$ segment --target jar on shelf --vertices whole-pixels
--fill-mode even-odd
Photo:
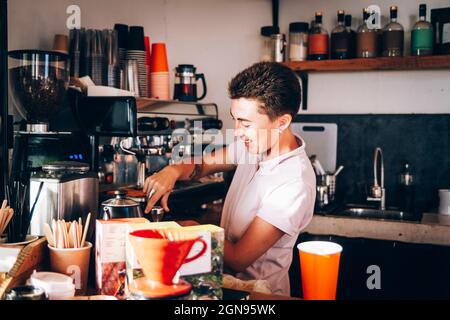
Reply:
[[[289,25],[289,61],[302,61],[307,60],[308,54],[308,44],[309,24],[305,22],[294,22]]]
[[[261,41],[261,55],[260,60],[262,61],[269,62],[273,61],[273,42],[271,38],[272,34],[277,34],[279,33],[279,29],[278,27],[270,26],[265,26],[261,28],[262,43]]]
[[[272,34],[271,36],[272,48],[272,57],[271,61],[281,63],[285,61],[286,51],[286,38],[284,34],[276,33],[278,34]]]

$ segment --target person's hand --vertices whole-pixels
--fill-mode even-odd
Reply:
[[[170,211],[167,204],[170,194],[174,187],[175,183],[179,179],[179,174],[175,168],[168,166],[159,172],[154,174],[146,179],[144,185],[143,192],[148,195],[148,200],[147,205],[145,209],[145,214],[148,214],[154,206],[157,201],[161,199],[161,205],[166,212]]]

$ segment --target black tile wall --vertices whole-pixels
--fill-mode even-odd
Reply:
[[[294,122],[333,123],[338,124],[338,140],[337,165],[345,165],[344,169],[337,179],[337,195],[339,199],[348,203],[354,203],[363,204],[373,178],[373,159],[374,149],[378,146],[382,148],[384,157],[386,197],[387,206],[398,206],[397,188],[399,176],[402,168],[402,163],[405,159],[411,164],[415,180],[415,208],[421,212],[435,212],[438,205],[438,188],[450,188],[450,114],[418,114],[396,115],[391,114],[371,115],[331,115],[298,115]]]

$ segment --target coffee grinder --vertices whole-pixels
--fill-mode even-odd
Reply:
[[[42,168],[47,165],[59,161],[67,161],[86,162],[88,155],[85,146],[77,135],[72,132],[58,132],[50,130],[50,120],[59,114],[63,106],[69,82],[68,69],[68,55],[58,52],[35,50],[20,50],[9,52],[9,86],[12,102],[20,115],[24,120],[20,121],[18,130],[14,130],[14,147],[12,157],[12,164],[7,187],[7,198],[14,208],[15,216],[9,225],[8,242],[18,242],[23,240],[28,233],[32,216],[37,214],[39,210],[35,210],[38,200],[47,200],[39,196],[45,193],[45,187],[43,183],[34,192],[30,186],[30,180],[33,175],[42,172]]]
[[[11,176],[13,180],[28,183],[31,173],[40,171],[44,165],[57,161],[69,161],[88,162],[88,153],[89,147],[84,148],[79,138],[72,132],[50,131],[50,120],[61,111],[69,82],[68,65],[68,55],[59,52],[35,50],[18,50],[9,52],[9,83],[12,101],[16,109],[25,121],[21,121],[19,129],[14,132],[14,146]]]

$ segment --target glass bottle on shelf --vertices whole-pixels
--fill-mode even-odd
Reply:
[[[411,39],[411,55],[416,56],[424,56],[433,54],[433,27],[430,22],[426,21],[427,9],[426,4],[420,4],[419,9],[419,21],[415,23],[412,30]]]
[[[309,43],[308,60],[323,60],[328,59],[329,55],[329,37],[328,33],[322,26],[322,12],[316,12],[315,17],[315,21],[313,26],[311,29],[309,37]]]
[[[338,23],[336,27],[332,30],[331,35],[331,59],[347,59],[349,51],[349,39],[348,34],[346,30],[344,22],[345,20],[345,12],[342,10],[338,10],[337,15],[337,19]]]
[[[289,61],[303,61],[307,59],[308,53],[308,42],[309,24],[305,22],[294,22],[289,25]]]
[[[396,6],[390,6],[390,22],[385,26],[383,30],[382,41],[382,56],[387,57],[396,57],[403,56],[404,38],[404,29],[402,25],[397,22],[397,18],[398,10]]]
[[[275,34],[279,33],[279,28],[271,26],[265,26],[261,28],[261,37],[262,35],[261,42],[261,52],[260,61],[268,62],[272,61],[273,57],[272,53],[273,49],[271,37],[274,33]]]
[[[352,24],[352,15],[345,15],[345,25],[346,31],[348,35],[349,53],[349,58],[354,58],[356,53],[356,32],[351,28]]]
[[[369,13],[367,8],[363,8],[363,21],[357,30],[356,51],[356,56],[359,58],[372,58],[377,56],[378,52],[378,37],[377,30],[369,28],[367,24],[367,20],[369,17]]]

